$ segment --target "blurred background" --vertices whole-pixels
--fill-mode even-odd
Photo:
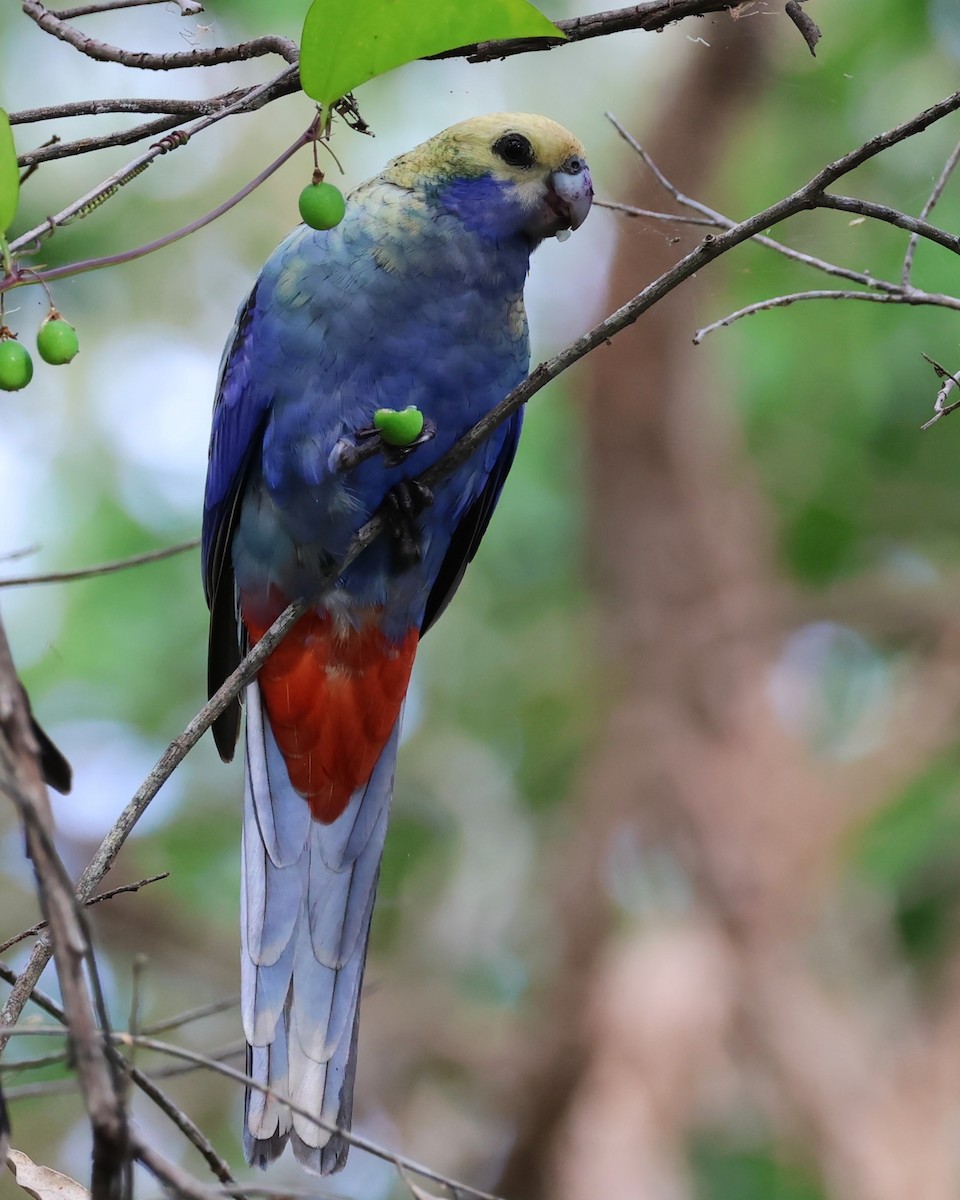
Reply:
[[[959,416],[920,433],[939,385],[920,351],[957,370],[956,320],[942,309],[814,301],[757,315],[692,345],[695,329],[750,302],[831,282],[760,247],[745,246],[713,265],[531,402],[522,449],[494,522],[458,596],[418,656],[367,971],[355,1127],[367,1137],[509,1200],[882,1200],[955,1197],[960,1189],[960,556]],[[911,116],[956,87],[960,16],[953,0],[874,0],[870,7],[810,4],[824,34],[814,59],[777,6],[759,2],[652,35],[635,32],[488,65],[415,63],[361,88],[357,98],[376,138],[336,132],[347,188],[446,124],[488,110],[544,111],[586,142],[599,197],[657,209],[674,207],[603,115],[615,112],[681,189],[737,219],[763,208],[875,133]],[[29,390],[3,397],[0,436],[0,577],[68,569],[164,546],[197,535],[216,366],[235,311],[266,256],[296,221],[296,198],[313,165],[306,150],[211,228],[139,262],[55,284],[54,303],[77,326],[83,352],[69,368],[39,367]],[[205,699],[206,618],[196,553],[69,585],[0,588],[0,611],[38,716],[74,764],[74,792],[55,801],[62,853],[78,873],[151,765]],[[115,1025],[126,1027],[138,955],[142,1025],[231,996],[238,986],[240,764],[222,765],[207,737],[166,785],[123,851],[107,887],[168,870],[170,878],[91,911]],[[310,102],[296,95],[222,124],[153,166],[106,206],[43,246],[46,265],[118,251],[162,235],[220,203],[269,163],[311,120]],[[690,250],[703,231],[597,208],[573,239],[538,250],[527,290],[536,362],[564,345]],[[276,62],[157,74],[91,62],[2,6],[2,104],[10,111],[83,98],[211,95],[265,78]],[[165,5],[84,19],[86,32],[129,48],[167,51],[225,44],[271,31],[297,39],[305,0],[212,0],[196,19]],[[89,1131],[63,1066],[7,1071],[41,1050],[24,1038],[3,1058],[17,1149],[81,1179],[88,1173]],[[823,211],[789,221],[774,233],[807,253],[898,281],[907,238],[892,228]],[[918,214],[959,134],[956,116],[861,169],[838,188]],[[57,211],[135,156],[121,148],[43,166],[26,184],[15,234]],[[242,1175],[240,1088],[199,1071],[163,1083]],[[0,941],[38,918],[12,812],[0,807]],[[391,1166],[355,1149],[342,1176],[309,1184],[314,1195],[382,1200],[410,1194]],[[234,1007],[161,1035],[211,1053],[240,1044],[239,1012]],[[16,127],[18,150],[137,123],[115,116]],[[138,1095],[133,1108],[161,1152],[203,1177],[204,1165],[167,1120]],[[957,293],[960,273],[946,250],[922,244],[913,278],[927,290]],[[39,288],[13,292],[6,317],[29,345],[47,306]],[[289,1155],[263,1177],[274,1187],[306,1185]],[[951,183],[933,219],[956,229],[960,197]],[[587,13],[583,4],[543,2],[551,18]],[[170,1062],[142,1055],[137,1064],[158,1075]]]

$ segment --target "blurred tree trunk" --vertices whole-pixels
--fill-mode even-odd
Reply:
[[[707,388],[699,392],[692,368],[698,280],[691,280],[646,314],[635,328],[588,358],[583,423],[589,446],[587,493],[590,505],[587,537],[609,684],[606,737],[585,769],[578,829],[564,855],[558,899],[565,942],[563,964],[553,986],[554,1012],[534,1062],[517,1141],[499,1186],[508,1197],[553,1197],[554,1141],[567,1122],[589,1067],[591,1033],[583,1020],[606,952],[611,907],[606,872],[613,833],[624,820],[647,819],[641,810],[669,781],[662,755],[649,756],[648,748],[675,698],[678,660],[664,617],[693,645],[705,634],[696,610],[713,588],[713,575],[731,569],[716,561],[716,551],[748,554],[756,543],[752,494],[745,507],[739,486],[726,472],[738,459]],[[753,101],[762,51],[757,22],[711,24],[708,49],[689,56],[655,120],[642,122],[638,135],[668,178],[690,195],[703,194],[745,105]],[[673,264],[696,239],[687,226],[624,218],[620,225],[608,307],[613,307]],[[656,211],[676,207],[637,157],[634,185],[617,198]],[[747,536],[723,538],[725,550],[711,542],[710,526],[729,518],[752,526]],[[625,120],[632,131],[641,123]]]

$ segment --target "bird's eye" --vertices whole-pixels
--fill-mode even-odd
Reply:
[[[532,166],[535,161],[535,152],[529,140],[520,133],[508,133],[499,139],[493,146],[493,151],[508,165],[524,168]]]

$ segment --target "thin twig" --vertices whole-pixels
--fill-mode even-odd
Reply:
[[[141,1032],[145,1035],[149,1036],[179,1028],[205,1018],[237,1007],[240,1001],[239,993],[229,996],[202,1006],[196,1007],[178,1015],[152,1024],[144,1027]]]
[[[161,155],[169,152],[175,146],[170,138],[152,146],[126,166],[57,214],[13,241],[8,247],[11,254],[22,252],[61,225],[92,204],[100,202],[106,194],[114,191],[120,181],[132,178]],[[182,132],[181,139],[176,145],[185,144],[186,140],[207,129],[217,122],[251,104],[255,98],[267,94],[279,81],[296,72],[296,68],[288,68],[281,76],[253,90],[244,100],[236,102],[201,120]],[[0,280],[0,286],[7,281]]]
[[[59,20],[70,20],[81,16],[93,15],[135,7],[151,6],[163,3],[175,3],[179,8],[182,16],[193,16],[198,15],[204,11],[203,5],[197,0],[102,0],[98,3],[80,6],[67,10],[58,10],[54,14]]]
[[[54,999],[49,996],[38,987],[34,986],[26,998],[47,1013],[57,1019],[63,1019],[62,1010]],[[8,996],[8,1001],[0,1015],[0,1052],[2,1052],[8,1038],[15,1030],[11,1022],[17,1019],[18,1013],[12,1017],[7,1015],[7,1007],[11,1001]],[[0,962],[0,979],[9,984],[13,987],[20,984],[23,977],[21,972],[15,970],[5,963]]]
[[[21,178],[24,183],[34,169],[43,163],[126,145],[133,145],[157,134],[164,134],[182,124],[183,118],[177,115],[167,115],[135,126],[108,134],[67,141],[54,138],[31,150],[18,155],[18,164],[29,172]]]
[[[956,254],[960,253],[960,236],[948,232],[937,227],[926,221],[911,216],[889,206],[855,197],[841,196],[822,191],[813,207],[833,209],[872,218],[898,227],[940,245]]]
[[[119,886],[85,900],[85,906],[89,907],[122,894],[135,893],[150,884],[168,878],[170,873],[166,871],[156,875],[142,879],[134,883]],[[9,938],[0,944],[0,954],[4,953],[13,946],[39,933],[47,928],[47,921],[42,921],[29,928]]]
[[[821,31],[817,25],[801,6],[806,0],[787,0],[785,7],[785,13],[797,28],[809,48],[811,55],[815,55],[815,48],[821,36]]]
[[[67,582],[96,577],[163,560],[184,553],[197,547],[200,543],[200,538],[193,538],[171,546],[85,567],[55,572],[0,579],[0,588],[5,588]]]
[[[243,188],[214,209],[189,224],[146,244],[127,251],[72,263],[48,270],[16,269],[5,279],[0,279],[0,292],[18,287],[39,283],[45,285],[54,280],[133,261],[179,241],[211,223],[242,201],[302,148],[313,140],[316,121],[299,138]]]
[[[949,179],[960,160],[960,142],[958,142],[948,158],[931,192],[920,213],[920,219],[926,219],[939,200]],[[915,254],[919,240],[919,234],[913,233],[910,237],[904,259],[901,278],[903,286],[909,286]]]
[[[195,100],[159,98],[118,98],[77,101],[12,112],[8,114],[10,125],[17,125],[87,116],[96,116],[125,113],[148,113],[187,116],[200,116],[207,115],[241,99],[254,89],[250,87],[236,89],[218,96]]]
[[[727,229],[735,227],[735,221],[704,203],[685,194],[669,180],[643,145],[639,143],[612,113],[606,112],[606,116],[620,136],[642,159],[659,183],[678,204],[700,214],[700,219],[680,215],[660,214],[635,209],[628,205],[614,205],[609,202],[600,202],[607,207],[615,207],[631,215],[635,212],[667,222],[704,223]],[[763,234],[758,234],[751,240],[788,258],[818,271],[875,289],[900,294],[904,290],[901,286],[892,282],[876,278],[869,274],[834,264],[815,256],[797,250]]]
[[[17,1085],[6,1092],[8,1100],[15,1101],[22,1099],[59,1095],[76,1094],[76,1081],[69,1078]],[[32,1060],[19,1060],[8,1063],[0,1063],[0,1076],[44,1065],[53,1065],[69,1060],[69,1051],[65,1050]],[[173,1078],[192,1073],[202,1068],[204,1064],[188,1062],[161,1067],[151,1066],[146,1077],[151,1081]],[[206,1057],[214,1061],[225,1061],[235,1058],[245,1060],[247,1045],[245,1041],[234,1041],[226,1045],[206,1052]],[[130,1078],[140,1086],[141,1068],[132,1068]],[[13,1033],[23,1033],[22,1029],[14,1027]]]
[[[700,344],[707,335],[721,328],[727,327],[743,318],[760,312],[791,305],[798,302],[814,300],[832,300],[857,301],[914,306],[928,305],[960,310],[960,299],[942,294],[929,294],[910,289],[902,294],[848,290],[816,290],[782,295],[748,305],[696,331],[692,339],[694,344]]]
[[[57,140],[20,155],[17,160],[21,166],[35,166],[41,163],[93,152],[112,146],[133,144],[154,134],[180,126],[184,117],[234,115],[256,111],[275,100],[299,90],[299,76],[296,69],[286,68],[266,83],[232,91],[206,101],[141,102],[145,105],[157,103],[164,106],[158,110],[170,114],[162,120],[144,123],[128,130],[66,142]],[[49,120],[58,115],[76,115],[71,112],[60,113],[54,108],[47,110],[32,110],[49,114],[39,119]],[[141,111],[137,108],[121,109],[115,111]],[[142,111],[155,111],[147,106]],[[200,131],[195,127],[189,135]]]
[[[147,1049],[195,1063],[280,1101],[295,1114],[308,1120],[325,1130],[343,1137],[354,1147],[443,1186],[456,1193],[479,1200],[501,1200],[495,1195],[451,1179],[402,1155],[386,1150],[378,1144],[352,1131],[345,1130],[296,1104],[285,1095],[254,1079],[245,1073],[222,1062],[215,1062],[199,1052],[144,1037],[130,1039],[128,1034],[114,1033],[115,1039],[122,1044],[128,1039]]]
[[[526,53],[547,51],[565,45],[633,30],[656,32],[683,19],[736,9],[743,0],[649,0],[623,8],[554,21],[565,38],[521,38],[473,43],[432,56],[436,59],[465,57],[469,63],[484,63]]]
[[[960,309],[960,299],[940,293],[928,293],[912,287],[876,278],[863,272],[854,271],[798,251],[764,235],[756,234],[752,240],[793,260],[825,273],[859,283],[874,290],[870,292],[846,290],[814,290],[778,296],[746,306],[696,331],[692,341],[697,345],[710,333],[756,313],[806,300],[824,299],[861,300],[917,306],[924,305]],[[661,185],[676,202],[695,211],[714,225],[728,230],[735,227],[735,222],[717,211],[681,192],[660,169],[646,150],[610,112],[605,114],[619,134],[641,158]],[[916,220],[885,206],[874,205],[870,202],[826,195],[814,205],[859,212],[903,227]],[[935,233],[932,239],[944,244],[943,237],[960,242],[923,221],[914,236],[930,236]],[[664,214],[662,220],[671,220],[670,214]],[[652,217],[660,214],[645,213]]]
[[[948,404],[948,397],[953,389],[960,387],[960,375],[950,373],[939,363],[923,352],[922,357],[930,364],[938,377],[943,381],[943,385],[938,392],[934,405],[934,416],[921,426],[921,431],[925,431],[937,422],[942,417],[960,408],[960,399]]]
[[[166,1192],[180,1200],[211,1200],[212,1196],[220,1194],[201,1184],[183,1168],[165,1158],[135,1133],[131,1139],[131,1148],[134,1155],[164,1186]]]
[[[625,203],[594,198],[593,202],[594,206],[623,213],[631,217],[652,219],[662,222],[697,226],[716,227],[722,223],[710,218],[690,216],[683,214],[674,214],[645,209]]]
[[[176,1105],[159,1087],[154,1080],[164,1072],[154,1072],[149,1076],[139,1068],[128,1066],[130,1079],[178,1128],[207,1162],[215,1176],[227,1185],[234,1181],[229,1165],[217,1152],[206,1136],[185,1112]],[[35,1084],[21,1085],[8,1091],[10,1100],[52,1094],[74,1094],[77,1085],[72,1079]],[[66,1031],[58,1027],[33,1027],[7,1027],[1,1030],[4,1041],[12,1036],[65,1036]],[[35,988],[31,999],[65,1026],[66,1012],[54,1001]],[[13,981],[18,977],[14,972],[0,963],[0,977]],[[48,1056],[48,1061],[55,1062],[70,1056],[65,1050],[62,1054]],[[5,1064],[4,1071],[17,1070],[22,1064]]]

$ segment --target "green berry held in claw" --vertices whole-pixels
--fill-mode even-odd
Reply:
[[[374,415],[374,425],[384,441],[393,446],[407,446],[413,443],[423,431],[424,419],[422,412],[416,407],[411,405],[403,410],[396,410],[385,408],[378,409]]]
[[[33,364],[29,353],[22,344],[11,338],[6,338],[0,342],[0,389],[7,391],[16,391],[26,386],[33,377]]]
[[[310,227],[319,230],[325,230],[337,226],[343,219],[345,212],[345,200],[339,189],[331,183],[322,182],[311,184],[304,188],[299,197],[299,210],[302,220]]]
[[[42,359],[47,363],[53,365],[63,365],[70,362],[76,355],[79,349],[78,337],[75,328],[66,321],[58,317],[48,317],[42,324],[37,335],[37,349]]]

